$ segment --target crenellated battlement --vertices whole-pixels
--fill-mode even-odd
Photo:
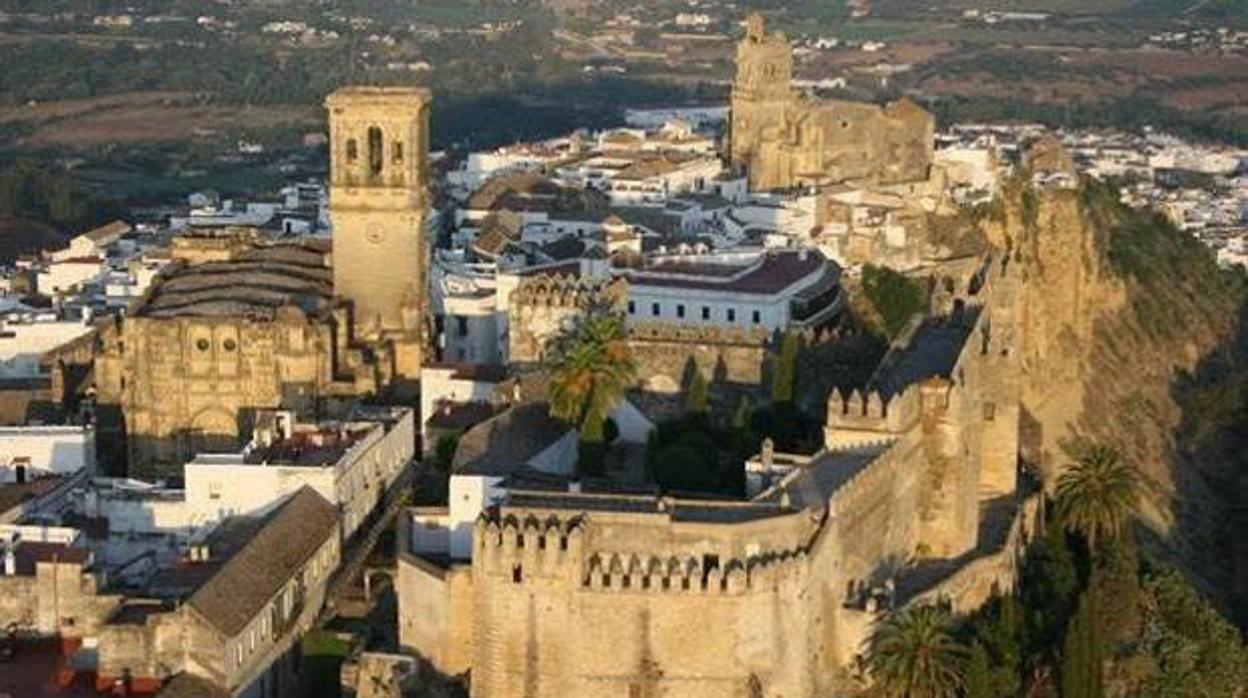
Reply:
[[[907,430],[917,419],[921,408],[921,396],[919,387],[911,384],[898,394],[887,396],[876,390],[861,391],[856,389],[847,394],[834,389],[827,400],[827,428],[871,431],[894,434]]]
[[[574,542],[578,542],[584,533],[580,517],[565,519],[555,516],[540,519],[536,516],[528,516],[521,519],[513,515],[502,517],[494,516],[484,511],[476,522],[475,543],[478,549],[483,552],[490,548],[495,548],[505,553],[526,550],[568,552]]]
[[[711,555],[644,556],[633,553],[617,553],[595,552],[588,557],[581,580],[581,587],[597,591],[612,592],[737,595],[772,588],[783,581],[799,579],[806,568],[808,551],[799,550],[772,552],[741,559],[736,557],[723,562]]]
[[[581,310],[598,305],[617,305],[626,297],[627,291],[626,281],[622,279],[590,278],[570,274],[545,273],[522,279],[512,295],[512,304],[534,307],[561,308]]]

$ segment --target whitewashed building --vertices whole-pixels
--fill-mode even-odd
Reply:
[[[87,256],[83,257],[70,257],[49,261],[36,273],[36,289],[40,294],[49,296],[68,293],[96,279],[106,272],[108,267],[103,256]]]
[[[0,427],[0,484],[23,483],[49,476],[70,476],[84,470],[93,471],[95,467],[95,432],[91,426],[21,426],[17,427]]]
[[[816,327],[834,319],[842,309],[844,300],[840,287],[840,267],[815,250],[802,248],[763,251],[757,249],[686,255],[658,255],[648,258],[642,268],[616,270],[628,280],[627,318],[630,323],[661,323],[692,326],[759,328],[772,332],[795,327]]]
[[[63,319],[50,312],[24,312],[18,311],[0,317],[0,378],[30,378],[42,375],[42,362],[45,353],[92,332],[92,325],[85,319]]]
[[[230,516],[262,514],[307,484],[340,509],[344,541],[351,538],[415,457],[416,431],[413,411],[405,408],[371,408],[360,420],[314,424],[296,424],[291,413],[277,412],[264,415],[252,441],[240,453],[200,454],[185,466],[185,501],[188,525],[200,528]]]
[[[67,248],[53,252],[50,257],[56,261],[106,256],[110,248],[133,229],[125,221],[114,221],[72,238]]]

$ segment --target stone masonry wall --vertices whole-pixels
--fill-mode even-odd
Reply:
[[[667,528],[674,545],[668,556],[658,550],[650,557],[611,551],[612,541],[598,536],[600,526],[591,520],[550,527],[496,523],[478,525],[473,571],[475,617],[472,694],[479,698],[502,696],[620,696],[695,695],[712,697],[812,695],[814,643],[818,640],[806,608],[810,582],[805,551],[762,551],[747,561],[692,551],[720,549],[715,534],[700,536],[697,527],[683,532],[676,523]],[[658,534],[663,519],[641,517],[633,527],[644,539]],[[789,522],[790,534],[802,531],[800,522]]]

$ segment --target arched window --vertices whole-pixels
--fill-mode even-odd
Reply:
[[[368,147],[369,169],[372,175],[380,175],[383,165],[383,141],[381,129],[375,126],[368,129]]]
[[[348,162],[354,162],[358,157],[358,147],[355,139],[348,139],[346,143],[346,155]]]

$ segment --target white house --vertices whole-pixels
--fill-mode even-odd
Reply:
[[[51,256],[54,261],[106,256],[109,248],[132,230],[131,225],[123,221],[117,220],[89,231],[72,238],[67,248],[53,252]]]
[[[61,319],[55,313],[13,312],[0,318],[0,378],[28,378],[42,375],[41,364],[45,353],[91,332],[93,328],[87,319]]]
[[[102,256],[88,256],[86,257],[70,257],[48,262],[36,275],[36,289],[40,294],[48,296],[67,293],[101,276],[108,268]]]
[[[0,427],[0,484],[23,483],[49,476],[69,476],[84,470],[93,471],[95,467],[95,430],[89,426],[22,426],[18,427]]]
[[[314,424],[295,424],[291,412],[264,413],[253,440],[240,453],[200,454],[185,466],[185,501],[188,523],[197,527],[214,524],[228,516],[262,514],[307,484],[340,509],[342,515],[343,537],[346,541],[360,527],[415,456],[415,428],[413,411],[405,408],[372,409],[360,420]]]
[[[840,267],[815,250],[800,248],[776,250],[742,250],[702,254],[655,255],[647,259],[643,267],[636,269],[616,269],[628,282],[627,316],[629,323],[661,323],[678,325],[759,328],[772,332],[795,327],[814,327],[834,319],[842,308],[844,301],[839,282]]]
[[[421,371],[421,393],[420,414],[426,423],[443,405],[488,402],[492,399],[499,384],[505,377],[506,371],[498,366],[458,364],[425,366]],[[436,445],[428,441],[426,426],[421,424],[421,435],[426,453]]]

